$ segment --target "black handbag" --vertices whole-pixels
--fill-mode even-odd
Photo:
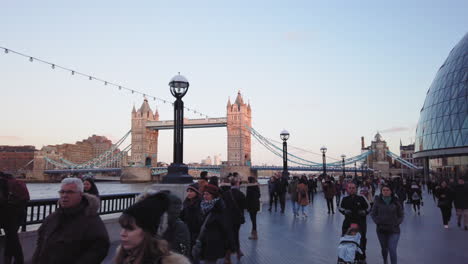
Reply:
[[[192,259],[197,263],[199,262],[202,249],[202,245],[201,240],[204,233],[206,229],[206,224],[211,215],[211,213],[209,213],[205,219],[205,220],[201,227],[200,232],[197,238],[195,243],[192,248],[191,255],[192,255]]]

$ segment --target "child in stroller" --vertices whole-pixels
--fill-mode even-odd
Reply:
[[[359,232],[359,228],[357,224],[352,224],[348,230],[347,230],[346,234],[341,237],[340,242],[338,248],[338,260],[337,264],[356,264],[361,263],[356,260],[356,256],[363,253],[359,246],[360,244],[361,235]]]

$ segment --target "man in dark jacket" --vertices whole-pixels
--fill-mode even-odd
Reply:
[[[342,234],[343,236],[352,224],[358,224],[361,235],[361,240],[360,247],[363,252],[363,256],[361,256],[361,259],[365,259],[365,253],[367,240],[366,238],[367,228],[366,217],[370,210],[370,206],[368,200],[364,197],[360,195],[356,194],[356,184],[350,182],[347,186],[347,191],[349,195],[341,199],[339,210],[345,217],[342,227]]]
[[[59,264],[63,263],[74,264],[99,264],[105,259],[110,245],[107,231],[105,226],[98,214],[99,206],[99,201],[97,197],[89,194],[83,194],[83,184],[81,180],[77,178],[65,178],[61,184],[59,203],[60,207],[46,218],[38,231],[38,238],[35,252],[33,258],[33,264]]]
[[[5,232],[5,246],[3,263],[7,264],[14,263],[24,263],[24,257],[18,234],[18,230],[20,226],[26,218],[26,206],[29,199],[29,192],[24,182],[17,180],[12,175],[0,173],[0,216],[0,228],[3,228]]]
[[[463,178],[459,178],[458,180],[458,184],[454,188],[454,205],[456,210],[457,218],[457,224],[460,228],[461,226],[461,222],[462,218],[464,219],[463,224],[464,222],[464,228],[467,232],[468,230],[468,185],[466,185]]]
[[[280,202],[281,212],[283,215],[285,211],[286,191],[287,193],[288,182],[286,178],[282,177],[281,176],[278,176],[276,181],[277,185],[277,190]]]

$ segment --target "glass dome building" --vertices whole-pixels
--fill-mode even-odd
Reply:
[[[425,175],[426,177],[430,174],[434,176],[451,177],[463,177],[468,179],[468,61],[468,32],[459,43],[454,47],[445,61],[438,71],[427,93],[424,104],[421,110],[416,132],[415,153],[413,158],[424,158]]]

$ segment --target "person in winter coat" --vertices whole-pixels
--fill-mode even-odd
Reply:
[[[359,259],[365,259],[366,246],[367,242],[366,236],[367,230],[366,216],[370,211],[370,205],[365,197],[361,196],[356,193],[356,185],[350,181],[347,186],[348,196],[343,197],[341,200],[339,210],[345,217],[342,226],[342,234],[343,236],[352,224],[357,224],[359,228],[361,236],[361,240],[360,247],[364,253],[362,256],[359,256]]]
[[[409,196],[413,205],[413,209],[419,216],[420,214],[420,207],[422,203],[422,195],[421,188],[415,183],[417,182],[413,182],[411,186],[410,196]]]
[[[202,196],[198,189],[198,187],[196,184],[192,184],[187,187],[186,193],[187,195],[183,203],[183,208],[181,212],[180,218],[187,226],[189,230],[190,234],[191,243],[190,244],[190,248],[189,252],[191,252],[191,248],[195,245],[196,240],[199,234],[203,221],[203,216],[201,210],[200,203],[202,199]]]
[[[18,235],[18,230],[19,228],[26,218],[26,209],[27,203],[30,199],[28,190],[25,183],[16,179],[12,175],[0,173],[0,226],[5,232],[5,246],[3,260],[4,264],[16,263],[20,264],[24,263],[24,257],[22,247]]]
[[[156,194],[151,194],[146,196],[125,210],[119,219],[119,223],[122,229],[120,233],[121,243],[117,250],[115,261],[116,264],[190,264],[190,261],[184,256],[170,251],[168,243],[157,235],[158,230],[167,228],[168,211],[171,203],[170,198],[166,193],[160,192]],[[96,263],[94,262],[82,262],[85,263]],[[71,262],[61,262],[64,263],[73,263]]]
[[[390,186],[386,185],[382,185],[381,190],[381,194],[375,198],[373,207],[372,208],[371,216],[377,227],[376,228],[377,235],[380,243],[382,256],[385,264],[389,262],[387,262],[388,253],[390,253],[391,264],[397,264],[397,246],[400,234],[400,229],[399,227],[403,220],[404,216],[404,211],[401,203],[391,190]]]
[[[452,207],[453,199],[453,195],[452,191],[448,186],[446,181],[442,181],[440,185],[436,187],[436,196],[438,200],[437,204],[441,211],[443,222],[444,228],[448,229],[448,224],[450,220],[451,216]]]
[[[336,200],[336,205],[338,208],[340,201],[343,188],[343,185],[341,180],[338,180],[335,184],[336,194],[335,192]]]
[[[309,203],[312,203],[313,202],[314,192],[313,190],[314,186],[314,180],[312,175],[310,175],[308,181],[307,185],[308,189]]]
[[[268,181],[269,200],[269,207],[268,211],[272,212],[272,206],[274,202],[275,212],[277,212],[278,196],[277,188],[276,177],[272,176]]]
[[[299,180],[297,176],[294,176],[290,183],[289,184],[288,188],[288,192],[290,196],[292,207],[293,214],[295,217],[299,215],[298,212],[299,208],[297,196],[297,187]]]
[[[260,199],[261,195],[259,186],[257,181],[256,178],[251,176],[252,177],[248,177],[249,186],[247,187],[246,194],[246,208],[249,213],[250,219],[252,223],[251,236],[249,236],[249,239],[253,240],[257,240],[258,239],[257,228],[257,222],[256,220],[258,211],[260,210]]]
[[[84,189],[84,193],[86,193],[94,195],[98,197],[99,197],[99,192],[97,187],[95,183],[93,178],[91,177],[85,177],[81,180],[83,180]]]
[[[96,196],[83,193],[83,182],[77,178],[65,178],[61,183],[59,203],[60,207],[46,218],[38,230],[38,236],[37,243],[33,258],[33,264],[40,264],[83,263],[100,263],[105,259],[110,245],[107,231],[105,226],[98,214],[99,206],[99,200]]]
[[[372,188],[371,184],[367,181],[364,181],[360,187],[358,189],[358,193],[362,196],[366,198],[372,208],[373,201]]]
[[[454,205],[456,210],[457,218],[457,223],[458,227],[461,227],[461,221],[463,217],[464,230],[468,231],[468,185],[466,185],[464,179],[459,177],[458,181],[458,185],[454,187]]]
[[[245,223],[244,211],[246,208],[246,198],[244,194],[240,191],[240,178],[237,176],[233,176],[231,180],[231,189],[225,189],[222,193],[222,198],[226,206],[226,212],[227,222],[230,223],[232,236],[234,243],[230,245],[230,250],[226,254],[226,258],[225,263],[230,257],[231,253],[236,253],[239,261],[243,255],[244,255],[240,248],[239,233],[241,225]]]
[[[276,183],[278,196],[280,201],[281,213],[283,214],[285,213],[286,199],[286,194],[288,186],[288,182],[286,178],[279,175],[277,178]]]
[[[328,178],[323,185],[323,191],[325,198],[327,202],[328,213],[329,215],[331,211],[334,215],[334,206],[333,199],[336,193],[336,189],[335,186],[332,181]]]
[[[215,264],[218,259],[225,257],[226,250],[228,250],[233,241],[229,241],[233,238],[230,234],[231,230],[226,221],[226,208],[223,200],[220,196],[219,188],[212,185],[206,185],[203,195],[203,199],[200,204],[203,216],[203,220],[205,224],[205,229],[200,238],[201,246],[201,253],[200,257],[204,262],[206,264]],[[229,260],[223,263],[231,263],[230,257]]]
[[[297,196],[297,200],[298,206],[300,206],[302,212],[302,216],[307,217],[307,214],[305,213],[305,209],[308,204],[309,204],[308,192],[307,180],[306,176],[304,176],[299,180],[299,184],[297,186],[297,191],[296,189]]]

